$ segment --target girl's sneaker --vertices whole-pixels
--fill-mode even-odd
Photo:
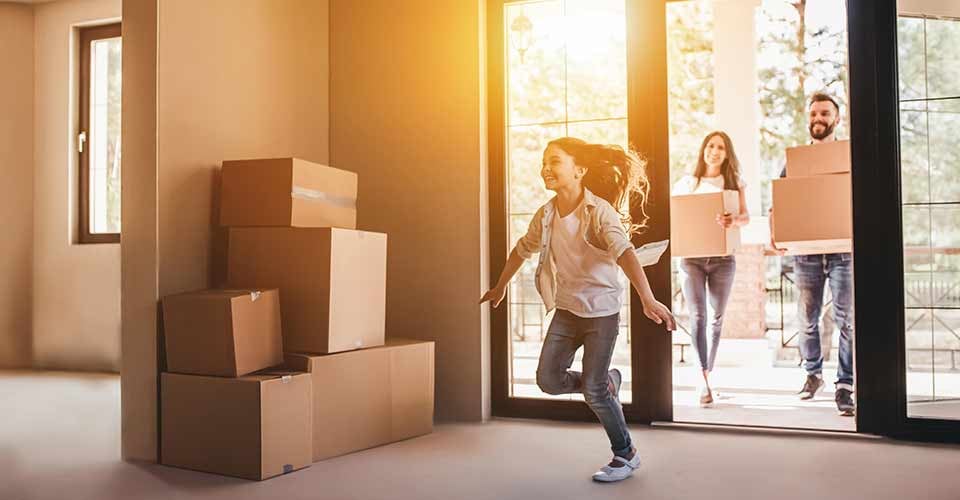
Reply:
[[[623,480],[629,477],[639,468],[641,461],[639,453],[635,450],[633,456],[630,460],[615,455],[610,464],[603,466],[600,470],[593,474],[592,479],[599,482],[615,482]]]

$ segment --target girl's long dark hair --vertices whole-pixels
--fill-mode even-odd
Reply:
[[[698,187],[702,177],[706,174],[707,166],[704,157],[704,151],[710,140],[714,137],[719,136],[723,140],[726,154],[725,159],[721,167],[721,174],[724,179],[724,190],[735,190],[739,191],[740,167],[739,161],[733,147],[732,141],[726,133],[721,131],[714,131],[707,135],[704,139],[700,148],[696,167],[694,173],[696,180],[696,187]]]
[[[637,233],[645,229],[648,218],[645,210],[649,192],[649,183],[646,173],[646,162],[634,151],[615,145],[592,144],[577,138],[565,137],[551,141],[548,145],[554,145],[573,157],[576,165],[586,168],[587,172],[583,179],[583,186],[612,205],[621,216],[621,220],[630,234]],[[636,221],[632,214],[637,215]]]

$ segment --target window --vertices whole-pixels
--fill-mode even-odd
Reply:
[[[79,127],[76,144],[79,155],[79,243],[120,243],[121,205],[120,184],[121,156],[121,24],[114,24],[80,29]]]
[[[535,211],[552,197],[539,177],[543,151],[549,140],[572,135],[590,142],[612,143],[627,147],[627,98],[626,5],[623,0],[543,0],[526,2],[510,2],[505,7],[503,32],[507,45],[505,76],[508,209],[510,246],[524,235]],[[549,396],[540,391],[535,382],[535,370],[538,353],[550,321],[534,286],[536,259],[526,261],[509,289],[510,371],[510,393],[512,397],[551,399],[582,399],[581,395]],[[625,375],[620,397],[623,402],[630,403],[629,284],[621,274],[624,296],[620,330],[612,364]],[[573,369],[578,369],[582,353],[578,353]]]
[[[901,191],[904,251],[905,321],[908,415],[914,417],[958,418],[956,403],[960,398],[960,281],[960,188],[960,146],[954,137],[960,124],[960,74],[954,61],[953,49],[960,41],[960,20],[914,17],[900,17],[898,24],[901,170]]]

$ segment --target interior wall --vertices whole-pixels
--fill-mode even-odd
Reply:
[[[123,221],[137,220],[137,228],[124,229],[123,278],[123,322],[124,370],[122,374],[123,450],[126,459],[156,460],[157,411],[157,303],[162,296],[207,287],[214,281],[216,176],[222,160],[293,156],[320,163],[328,163],[328,6],[326,0],[148,0],[124,5],[124,84],[137,85],[137,95],[124,94],[123,143],[124,152]],[[132,53],[142,58],[128,65]]]
[[[388,233],[387,335],[436,340],[436,405],[438,418],[446,420],[481,420],[489,416],[489,327],[477,305],[488,271],[482,236],[486,217],[485,90],[484,51],[484,0],[455,1],[407,0],[399,7],[391,0],[332,0],[330,9],[331,119],[331,158],[333,166],[359,172],[358,224],[363,228]]]
[[[0,281],[5,285],[0,294],[0,368],[24,368],[32,365],[31,306],[32,302],[33,216],[33,165],[34,19],[32,6],[0,2],[0,58],[4,66],[3,75],[0,79],[0,159],[4,174],[0,187],[0,211],[3,215],[5,236],[0,244]]]
[[[77,80],[75,26],[116,21],[121,17],[121,0],[64,0],[35,5],[35,59],[36,73],[35,92],[33,262],[33,355],[35,367],[49,369],[115,371],[120,370],[120,244],[77,245],[78,167],[75,139],[78,128]]]
[[[122,130],[123,173],[121,181],[122,205],[121,292],[122,329],[121,398],[121,455],[125,460],[156,461],[158,452],[158,353],[157,330],[158,325],[157,164],[157,0],[123,2],[123,57]]]

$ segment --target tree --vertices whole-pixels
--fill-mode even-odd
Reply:
[[[809,96],[818,91],[824,91],[832,95],[839,103],[843,121],[838,131],[841,135],[848,122],[847,103],[847,61],[846,34],[842,20],[834,17],[831,22],[813,26],[807,13],[812,6],[836,12],[846,13],[841,3],[831,0],[764,0],[758,18],[759,53],[758,62],[759,90],[758,94],[761,111],[760,139],[762,168],[769,178],[777,178],[785,163],[785,148],[805,144],[810,140],[807,125],[807,105]],[[768,180],[763,187],[765,209],[770,205]]]

